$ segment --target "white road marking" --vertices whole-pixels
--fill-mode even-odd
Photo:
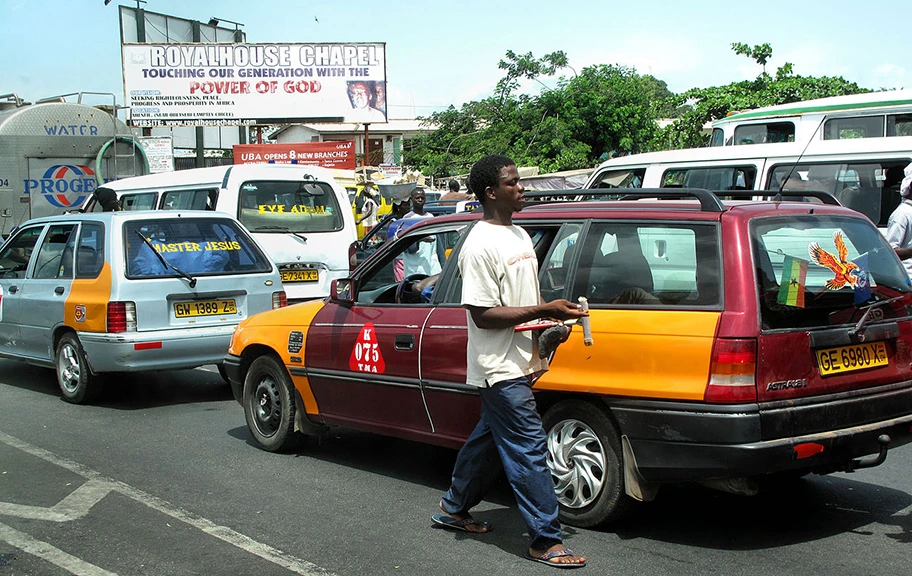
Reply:
[[[38,510],[53,511],[59,515],[76,514],[94,498],[98,497],[89,508],[102,498],[97,496],[102,490],[118,492],[146,506],[187,524],[240,549],[303,576],[335,576],[330,571],[265,544],[256,541],[228,527],[218,525],[211,521],[175,506],[157,497],[121,482],[104,477],[99,473],[79,463],[57,455],[0,432],[0,442],[77,474],[88,480],[82,493],[67,502],[69,496],[50,509],[0,503],[0,514],[4,513],[5,507],[19,506],[12,509],[34,513]],[[29,551],[5,537],[5,532],[0,530],[0,537],[23,551]],[[112,573],[108,572],[73,572],[79,575],[93,576]],[[57,550],[48,545],[35,540],[38,544]]]
[[[117,573],[111,572],[75,557],[45,542],[36,539],[27,534],[16,530],[0,522],[0,539],[25,552],[55,565],[77,576],[117,576]]]
[[[28,519],[58,522],[66,522],[79,519],[85,516],[93,506],[106,496],[114,488],[110,484],[96,480],[89,480],[51,508],[24,505],[4,502],[0,502],[0,515],[5,515]]]

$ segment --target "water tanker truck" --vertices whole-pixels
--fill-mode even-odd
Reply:
[[[31,105],[12,93],[0,96],[0,233],[4,238],[15,228],[30,218],[63,213],[78,208],[90,197],[97,186],[107,181],[149,173],[148,162],[142,147],[135,141],[130,128],[115,116],[115,106],[99,107],[81,104],[83,92],[76,103],[62,97],[40,100]]]

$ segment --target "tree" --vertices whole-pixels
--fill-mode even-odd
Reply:
[[[753,59],[762,66],[763,72],[764,75],[766,72],[766,64],[772,55],[772,47],[767,43],[750,47],[743,43],[736,43],[731,43],[731,47],[734,52],[739,55],[743,55]]]
[[[657,132],[656,117],[675,113],[673,96],[665,83],[651,76],[641,76],[632,68],[608,65],[587,67],[569,78],[561,77],[551,89],[540,78],[552,75],[564,68],[572,70],[564,53],[559,51],[537,59],[530,53],[519,55],[507,50],[506,57],[498,66],[507,72],[498,82],[491,97],[465,104],[458,110],[453,107],[425,118],[426,124],[439,126],[434,133],[420,136],[411,142],[405,154],[406,163],[419,167],[424,173],[442,177],[466,172],[474,161],[488,153],[508,153],[519,165],[535,165],[545,172],[594,166],[600,156],[623,154],[644,151]],[[537,95],[517,94],[522,79],[532,80],[545,88]]]
[[[677,121],[663,131],[652,144],[656,148],[688,148],[707,144],[707,136],[703,134],[703,126],[711,121],[725,117],[731,112],[832,96],[854,94],[870,91],[840,77],[807,77],[794,74],[792,64],[787,62],[777,69],[775,77],[769,76],[764,66],[773,53],[768,43],[750,48],[740,43],[733,43],[732,48],[735,52],[752,58],[764,67],[764,71],[753,80],[735,82],[727,85],[705,88],[694,88],[680,95],[677,100],[678,104],[692,103],[692,108],[682,113]]]

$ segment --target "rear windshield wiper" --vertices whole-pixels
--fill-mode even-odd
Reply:
[[[142,234],[137,229],[135,232],[158,258],[165,267],[173,270],[181,277],[189,281],[189,288],[195,288],[197,283],[197,279],[182,271],[172,264],[167,261],[154,247],[150,241]]]
[[[863,315],[850,332],[850,334],[854,335],[858,334],[868,321],[870,314],[874,309],[886,304],[905,298],[905,295],[891,298],[874,303],[867,307]]]

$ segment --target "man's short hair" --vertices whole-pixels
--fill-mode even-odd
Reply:
[[[508,157],[503,155],[494,154],[483,157],[474,164],[471,169],[468,182],[469,189],[476,197],[480,202],[485,203],[485,191],[487,187],[496,188],[499,183],[500,171],[503,167],[516,165],[514,161]]]
[[[460,187],[459,183],[455,180],[450,180],[448,184],[448,187],[451,192],[458,192]]]

